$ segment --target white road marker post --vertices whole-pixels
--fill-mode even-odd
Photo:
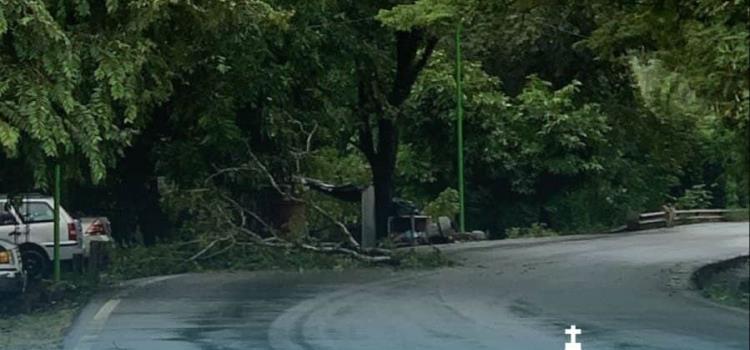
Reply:
[[[565,344],[565,350],[582,350],[581,344],[576,341],[576,336],[581,334],[582,333],[581,329],[577,329],[575,325],[571,325],[571,328],[565,330],[565,334],[570,336],[570,342]]]

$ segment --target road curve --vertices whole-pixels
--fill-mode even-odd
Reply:
[[[371,349],[531,350],[564,349],[566,337],[562,331],[573,323],[584,332],[578,338],[585,350],[643,349],[716,350],[749,348],[748,312],[713,305],[688,290],[686,280],[692,270],[704,263],[748,254],[748,222],[691,225],[632,234],[600,235],[546,239],[470,243],[445,247],[446,252],[461,262],[461,266],[430,271],[396,273],[383,269],[338,272],[194,274],[140,281],[138,285],[92,303],[84,310],[67,338],[65,348],[70,350],[103,349],[272,349],[276,350]]]

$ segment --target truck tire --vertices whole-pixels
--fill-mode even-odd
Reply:
[[[24,269],[26,270],[28,279],[33,280],[41,279],[48,276],[51,266],[50,260],[48,258],[40,249],[31,247],[21,247],[21,257]]]

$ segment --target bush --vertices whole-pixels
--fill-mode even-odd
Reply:
[[[425,212],[429,215],[435,218],[442,216],[445,216],[454,219],[460,210],[459,197],[459,193],[454,189],[448,188],[439,194],[437,198],[429,203],[425,208]]]
[[[711,192],[705,185],[701,184],[702,185],[695,185],[685,191],[683,195],[675,200],[675,206],[680,209],[690,209],[709,208],[713,199],[713,196]]]
[[[723,218],[727,221],[734,222],[748,221],[750,218],[750,211],[747,209],[742,209],[735,211],[731,211],[725,214]]]

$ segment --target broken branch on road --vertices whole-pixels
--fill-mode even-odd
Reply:
[[[342,255],[367,263],[385,263],[392,260],[391,250],[379,248],[363,249],[345,224],[318,204],[293,192],[294,184],[286,186],[273,175],[269,169],[247,145],[248,161],[237,166],[218,168],[203,181],[205,188],[190,190],[189,193],[200,193],[203,197],[195,203],[200,216],[212,218],[214,229],[198,233],[203,237],[199,240],[206,243],[199,251],[187,258],[186,262],[195,263],[220,256],[230,252],[234,246],[252,245],[285,249],[299,249],[316,253]],[[215,181],[230,174],[235,175],[244,173],[259,173],[266,181],[268,185],[281,199],[309,207],[326,220],[332,223],[342,234],[342,240],[338,242],[319,242],[306,237],[284,237],[274,225],[257,212],[243,205],[241,200],[232,196],[230,192],[222,189]],[[293,177],[294,181],[300,181],[298,177]],[[310,146],[306,146],[308,153]],[[253,227],[261,229],[256,231]]]

